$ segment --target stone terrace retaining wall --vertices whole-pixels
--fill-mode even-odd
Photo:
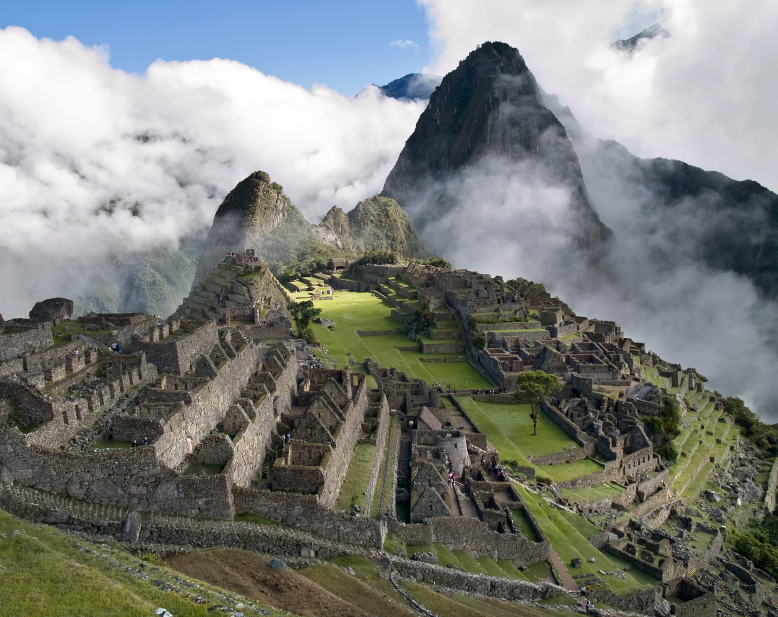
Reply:
[[[52,322],[45,322],[34,326],[30,329],[22,332],[12,332],[0,334],[0,361],[12,359],[25,353],[43,350],[53,345],[53,338],[51,330]]]
[[[308,531],[335,540],[381,548],[386,532],[384,524],[368,518],[350,516],[346,512],[330,510],[321,505],[317,496],[292,493],[282,493],[261,489],[234,487],[233,494],[236,514],[254,514]]]
[[[605,603],[618,609],[626,611],[635,611],[646,614],[654,615],[654,608],[657,602],[660,600],[661,594],[657,586],[646,590],[638,590],[619,595],[606,587],[587,588],[587,597],[593,602]]]
[[[532,456],[528,456],[527,459],[534,464],[539,465],[556,465],[582,459],[586,457],[586,455],[583,449],[576,448],[575,450],[570,450],[544,455]]]
[[[574,490],[580,488],[597,486],[604,483],[622,480],[622,474],[619,467],[620,463],[617,461],[610,461],[605,464],[603,471],[597,472],[571,480],[559,483],[560,487],[570,490]]]
[[[482,575],[475,575],[419,561],[413,561],[390,556],[390,560],[394,569],[402,576],[411,578],[428,583],[462,590],[471,593],[514,600],[537,600],[549,598],[568,593],[562,587],[548,583],[534,583],[506,579]]]
[[[778,481],[778,460],[777,458],[773,465],[768,481],[767,490],[765,494],[764,508],[766,513],[770,513],[775,510],[776,500],[776,488]]]
[[[285,557],[313,557],[324,559],[346,555],[363,555],[375,558],[387,556],[377,550],[323,537],[304,531],[273,526],[231,521],[196,521],[188,518],[143,514],[137,541],[144,543],[185,546],[197,548],[225,546]],[[50,496],[26,489],[14,487],[0,495],[0,506],[18,516],[36,522],[56,525],[59,529],[113,536],[121,540],[123,527],[129,511],[118,508],[108,508]],[[566,593],[563,588],[547,582],[533,583],[467,573],[388,555],[388,562],[400,575],[473,593],[517,600],[537,600],[555,597]]]
[[[154,446],[83,453],[73,453],[28,445],[24,436],[13,426],[0,430],[0,473],[4,469],[20,484],[54,494],[105,505],[132,509],[211,518],[232,518],[232,505],[227,479],[223,474],[197,477],[182,476],[160,465]]]
[[[388,518],[388,530],[395,533],[409,545],[423,545],[440,542],[452,550],[461,550],[474,551],[480,556],[487,555],[497,559],[507,559],[517,566],[525,566],[547,559],[550,553],[550,545],[547,541],[534,542],[517,535],[491,531],[486,523],[476,519],[457,517],[433,517],[420,524],[405,524]]]

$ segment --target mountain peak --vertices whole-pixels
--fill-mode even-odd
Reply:
[[[641,41],[653,39],[657,37],[664,38],[670,37],[670,33],[666,30],[658,23],[655,23],[629,39],[616,40],[612,45],[614,48],[631,54],[636,51]]]

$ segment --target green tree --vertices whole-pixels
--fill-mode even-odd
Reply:
[[[304,338],[309,328],[310,322],[322,312],[322,308],[316,308],[311,300],[307,300],[302,302],[290,303],[287,307],[295,322],[298,337]]]
[[[530,404],[534,430],[533,434],[537,436],[537,421],[539,417],[541,400],[557,392],[562,388],[558,378],[554,375],[546,373],[542,371],[527,371],[519,374],[517,378],[517,383],[521,388],[515,395],[517,402]]]

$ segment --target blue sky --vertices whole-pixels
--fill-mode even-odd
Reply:
[[[111,66],[140,75],[158,58],[168,61],[205,60],[217,57],[240,61],[265,73],[310,88],[313,83],[324,83],[345,95],[353,95],[369,83],[383,85],[408,73],[420,72],[432,59],[424,12],[413,0],[338,0],[325,2],[304,0],[266,1],[158,1],[137,0],[130,2],[71,0],[67,2],[47,0],[3,0],[0,4],[0,29],[11,25],[24,27],[35,36],[60,40],[71,35],[86,45],[106,45],[109,49]],[[413,41],[419,47],[391,45],[392,41]]]

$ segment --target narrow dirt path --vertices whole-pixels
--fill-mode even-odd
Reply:
[[[550,559],[560,576],[563,586],[569,591],[578,591],[579,588],[567,569],[567,568],[553,548],[550,548]]]

